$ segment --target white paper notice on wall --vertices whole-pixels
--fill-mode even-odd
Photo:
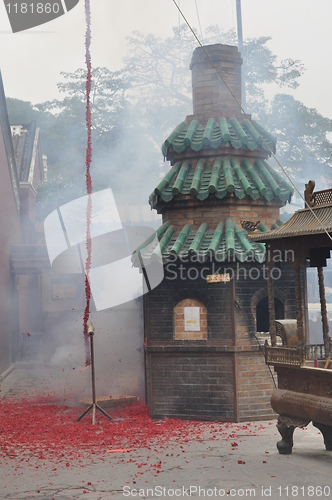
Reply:
[[[184,307],[184,324],[185,326],[184,330],[187,331],[200,331],[200,308],[198,307]]]

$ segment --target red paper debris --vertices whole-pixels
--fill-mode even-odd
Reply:
[[[112,450],[107,450],[107,453],[125,452],[129,452],[131,450],[129,449],[114,449]]]
[[[147,407],[142,403],[136,403],[127,407],[108,409],[113,421],[109,421],[101,414],[96,414],[96,423],[93,427],[90,418],[75,422],[80,413],[79,409],[55,405],[53,396],[30,400],[0,400],[0,465],[9,458],[16,463],[23,461],[36,468],[36,461],[51,459],[54,473],[62,467],[69,467],[81,460],[93,459],[99,456],[104,459],[107,452],[111,454],[153,449],[160,456],[169,445],[168,455],[188,463],[188,457],[183,455],[192,441],[201,443],[210,432],[218,439],[231,439],[230,434],[239,433],[249,435],[259,427],[254,424],[246,429],[242,425],[196,421],[190,421],[168,418],[158,421],[151,418]],[[147,462],[140,462],[130,454],[123,458],[118,458],[120,464],[124,460],[136,463],[137,471],[142,472],[147,468],[157,475],[163,472],[163,463],[159,458],[153,463],[148,455]],[[114,456],[108,455],[109,460],[114,460]],[[244,460],[239,460],[238,464],[244,464]]]

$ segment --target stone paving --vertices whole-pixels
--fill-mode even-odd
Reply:
[[[0,476],[0,499],[48,499],[60,500],[79,499],[102,500],[126,498],[188,498],[268,498],[275,499],[298,498],[312,499],[325,498],[332,499],[332,452],[325,451],[322,436],[311,424],[305,430],[299,429],[295,430],[293,453],[289,456],[278,455],[275,442],[280,438],[275,426],[276,421],[251,423],[256,432],[252,435],[237,429],[237,447],[231,447],[229,439],[221,438],[213,441],[209,439],[210,423],[206,424],[203,439],[189,441],[186,446],[182,446],[174,440],[170,440],[163,452],[153,446],[159,446],[157,441],[148,449],[137,449],[127,452],[107,453],[107,449],[95,458],[84,460],[69,468],[60,464],[55,468],[52,459],[36,461],[32,466],[18,461],[17,457],[10,457],[1,461]],[[47,377],[25,368],[13,370],[0,385],[2,398],[24,397],[31,392],[45,392]],[[160,464],[160,473],[148,464]]]

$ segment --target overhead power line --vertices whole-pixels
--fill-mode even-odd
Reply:
[[[197,0],[195,0],[196,11],[197,15],[198,21],[200,32],[201,38],[203,39],[202,29],[200,20],[198,8],[197,4]]]
[[[332,242],[332,237],[324,227],[322,221],[320,220],[312,209],[312,208],[298,189],[290,176],[280,162],[270,147],[264,139],[253,123],[252,125],[257,133],[260,137],[264,145],[276,162],[293,187],[300,197],[304,202],[304,206],[309,209],[314,217],[328,237]],[[202,43],[185,16],[180,8],[179,4],[177,4],[176,0],[172,0],[177,9],[203,51],[218,75],[237,104],[244,115],[247,115],[241,104],[223,77],[219,70],[210,57]]]

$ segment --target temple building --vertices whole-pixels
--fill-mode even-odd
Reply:
[[[241,56],[236,47],[218,44],[195,49],[191,62],[193,99],[193,113],[177,126],[162,146],[163,155],[171,164],[170,170],[149,197],[150,206],[162,215],[163,225],[155,232],[159,239],[159,247],[151,245],[151,239],[133,254],[133,263],[138,267],[143,260],[147,270],[155,262],[163,262],[164,280],[144,297],[146,399],[152,416],[212,419],[239,421],[269,418],[274,414],[270,405],[270,398],[275,382],[265,363],[257,332],[268,331],[267,272],[273,275],[276,319],[295,318],[294,280],[289,261],[291,256],[276,256],[274,268],[266,267],[266,248],[264,244],[248,241],[247,234],[253,227],[264,233],[282,224],[278,210],[292,198],[293,188],[266,162],[271,152],[276,150],[276,139],[264,128],[242,112],[237,102],[241,102]]]
[[[23,342],[26,338],[27,332],[41,330],[38,324],[39,314],[39,291],[40,285],[36,273],[30,271],[31,261],[22,268],[20,274],[15,272],[15,257],[13,260],[13,248],[27,249],[43,239],[42,227],[36,223],[35,210],[35,201],[38,187],[46,178],[46,156],[42,154],[39,129],[34,122],[24,125],[18,125],[10,126],[2,78],[0,72],[0,154],[1,186],[0,235],[1,239],[0,292],[1,299],[0,316],[2,326],[0,334],[0,374],[6,371],[12,363],[20,359],[20,352],[24,347]],[[29,345],[36,345],[34,336]],[[38,260],[38,256],[34,255],[32,260]]]

